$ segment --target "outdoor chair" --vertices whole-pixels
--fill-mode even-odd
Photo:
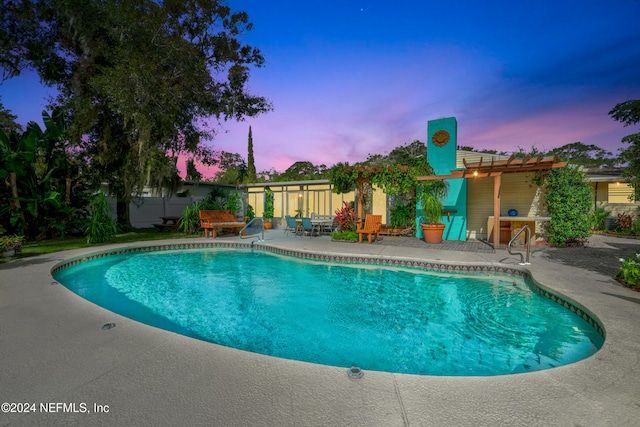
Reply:
[[[296,219],[288,215],[284,217],[286,221],[286,226],[284,232],[286,236],[288,232],[292,232],[297,235],[298,233],[298,227],[300,226],[296,220]]]
[[[382,215],[367,214],[365,220],[364,224],[360,223],[356,232],[359,238],[359,242],[362,243],[363,235],[367,235],[368,243],[370,244],[378,239],[378,234],[380,230],[381,226]]]
[[[310,218],[303,218],[301,219],[302,223],[302,230],[301,228],[302,233],[308,233],[310,237],[312,237],[315,232],[317,236],[319,236],[321,232],[321,228],[319,224],[314,224],[312,223]]]

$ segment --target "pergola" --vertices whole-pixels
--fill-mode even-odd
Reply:
[[[364,221],[364,184],[370,182],[371,182],[371,175],[385,171],[392,172],[398,172],[407,173],[409,170],[409,166],[403,165],[392,165],[388,166],[352,166],[351,168],[358,172],[358,177],[356,178],[357,200],[356,214],[360,220]]]
[[[464,168],[451,170],[449,175],[444,175],[422,176],[417,178],[418,181],[439,180],[457,178],[475,178],[494,177],[494,190],[493,207],[495,223],[493,230],[493,236],[494,246],[499,246],[500,238],[499,220],[500,218],[500,200],[501,176],[506,173],[522,173],[549,170],[553,168],[558,168],[566,166],[567,162],[560,162],[558,156],[540,156],[536,157],[528,156],[517,160],[513,154],[508,160],[496,160],[493,157],[488,161],[483,162],[482,156],[478,162],[468,163],[463,159]]]

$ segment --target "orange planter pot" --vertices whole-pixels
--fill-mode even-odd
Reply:
[[[445,224],[421,224],[422,229],[424,237],[424,242],[432,244],[438,244],[442,242],[442,238],[445,226]]]
[[[264,228],[267,229],[272,229],[273,227],[272,222],[268,221],[265,221],[264,224]]]

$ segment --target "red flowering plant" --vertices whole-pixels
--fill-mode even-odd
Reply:
[[[336,215],[335,220],[340,230],[344,232],[351,231],[355,231],[356,215],[355,208],[345,201],[342,208],[335,211]]]

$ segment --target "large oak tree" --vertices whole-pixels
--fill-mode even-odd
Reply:
[[[145,184],[168,185],[177,182],[176,163],[178,154],[185,153],[205,163],[215,163],[213,153],[204,142],[214,137],[220,121],[231,119],[238,120],[270,110],[270,105],[265,98],[250,94],[246,86],[251,68],[263,66],[264,59],[258,49],[240,43],[240,35],[251,28],[246,12],[233,12],[222,0],[111,0],[81,2],[72,0],[16,0],[3,3],[3,17],[0,23],[0,63],[6,76],[15,76],[27,66],[36,69],[44,83],[58,87],[60,94],[58,102],[67,109],[71,118],[73,141],[90,155],[91,168],[97,179],[106,180],[118,201],[118,222],[123,225],[129,225],[128,210],[129,201]]]

